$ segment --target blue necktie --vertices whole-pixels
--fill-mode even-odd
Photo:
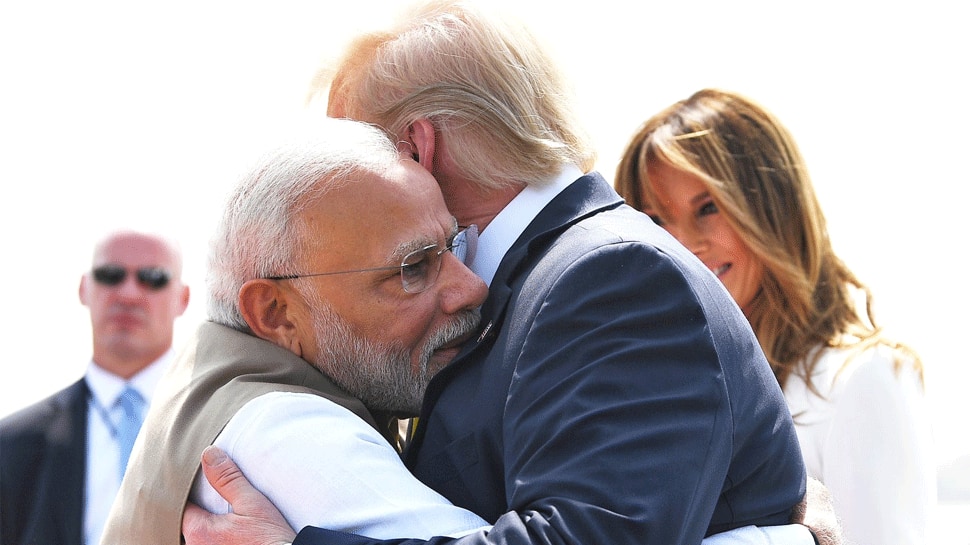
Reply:
[[[132,448],[142,423],[142,413],[143,399],[137,391],[129,386],[122,392],[117,401],[123,412],[122,418],[118,427],[118,433],[117,437],[120,451],[119,465],[120,475],[123,477]]]

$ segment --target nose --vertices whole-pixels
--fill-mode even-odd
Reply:
[[[143,298],[145,289],[142,285],[140,285],[136,275],[131,270],[131,274],[127,274],[125,278],[120,284],[115,287],[115,291],[119,298],[126,300],[135,300]]]
[[[451,314],[464,310],[478,308],[485,300],[488,294],[488,289],[484,281],[473,272],[460,260],[450,252],[446,252],[443,256],[442,268],[438,281],[441,285],[441,297],[442,311]]]

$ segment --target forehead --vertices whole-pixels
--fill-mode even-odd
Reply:
[[[129,234],[119,234],[111,236],[102,242],[96,249],[94,255],[94,265],[113,263],[134,267],[143,266],[154,266],[175,267],[176,259],[172,250],[168,244],[157,238],[135,233]]]
[[[393,255],[405,253],[422,245],[440,242],[449,234],[455,222],[445,206],[437,184],[427,171],[411,161],[403,161],[388,171],[380,174],[368,173],[350,183],[334,188],[321,201],[319,206],[311,207],[305,215],[309,229],[309,246],[318,248],[334,261],[354,261],[356,266],[363,260],[369,260],[367,264],[383,263]]]
[[[701,179],[692,173],[682,170],[663,162],[655,162],[648,165],[649,184],[642,184],[642,196],[648,205],[651,197],[657,201],[655,204],[664,207],[689,204],[692,200],[709,193],[709,189]]]

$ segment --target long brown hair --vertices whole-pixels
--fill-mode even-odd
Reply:
[[[820,353],[815,350],[820,346],[847,348],[860,351],[879,343],[895,348],[897,369],[903,358],[910,359],[921,373],[923,368],[917,355],[909,348],[885,337],[873,318],[872,293],[833,251],[824,217],[802,157],[789,132],[770,112],[751,100],[737,94],[714,89],[705,89],[647,119],[628,145],[618,167],[615,179],[616,190],[635,208],[663,211],[649,180],[648,165],[665,164],[695,176],[704,183],[721,214],[766,269],[761,286],[746,314],[782,388],[793,373],[809,383]],[[856,303],[855,293],[864,294],[865,311],[863,316]]]

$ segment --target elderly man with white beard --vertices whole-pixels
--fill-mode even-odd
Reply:
[[[409,475],[394,446],[396,417],[418,413],[429,378],[449,362],[478,325],[478,309],[487,295],[486,285],[451,253],[461,230],[445,205],[436,181],[408,155],[402,156],[381,130],[353,121],[318,120],[314,134],[283,145],[263,158],[233,191],[211,245],[208,277],[209,317],[161,384],[158,403],[150,411],[101,543],[179,544],[183,509],[188,499],[214,512],[230,512],[231,507],[198,475],[200,456],[213,443],[229,454],[260,489],[277,503],[290,525],[325,524],[380,537],[462,535],[488,525],[478,516],[456,507]]]

